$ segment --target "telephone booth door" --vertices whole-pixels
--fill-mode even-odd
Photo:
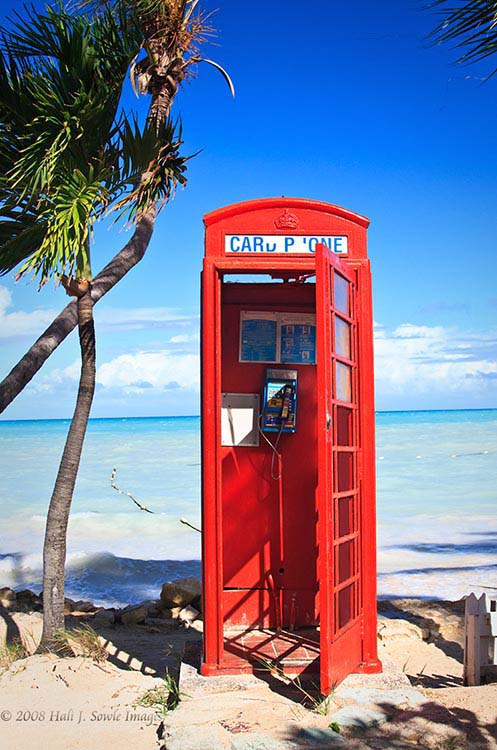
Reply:
[[[320,581],[320,680],[323,693],[327,693],[361,661],[360,608],[360,513],[362,505],[357,466],[359,459],[357,302],[355,272],[322,245],[316,256],[316,290],[318,381],[318,478],[317,495],[318,517],[318,577]]]

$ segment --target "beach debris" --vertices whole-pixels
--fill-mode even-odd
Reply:
[[[141,510],[148,513],[153,514],[154,512],[139,502],[132,494],[121,489],[115,484],[115,479],[117,471],[117,468],[113,468],[111,475],[111,486],[118,494],[123,495],[131,499],[134,504]]]
[[[497,671],[497,599],[486,594],[482,594],[478,599],[473,592],[465,598],[465,632],[464,655],[464,684],[468,686],[477,686],[490,675],[494,677]]]
[[[200,528],[197,527],[184,518],[180,518],[180,523],[181,523],[194,530],[200,533],[202,533]]]
[[[183,608],[190,604],[195,606],[200,599],[201,595],[201,583],[197,578],[192,577],[188,578],[177,579],[173,581],[164,583],[161,590],[161,601],[164,607],[169,608],[179,607]]]
[[[491,449],[489,450],[485,450],[473,452],[457,453],[453,453],[450,457],[452,458],[467,457],[492,454],[493,453],[497,452],[497,449]]]

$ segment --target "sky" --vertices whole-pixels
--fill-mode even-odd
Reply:
[[[237,90],[234,100],[220,74],[205,63],[177,95],[174,113],[182,120],[186,154],[199,153],[189,162],[188,183],[162,213],[145,259],[95,307],[97,338],[97,385],[92,417],[186,415],[199,413],[199,284],[203,250],[203,215],[223,205],[254,198],[284,195],[323,200],[370,217],[369,250],[373,272],[376,364],[376,408],[382,410],[497,407],[497,171],[495,151],[497,77],[486,80],[492,65],[457,66],[457,52],[449,46],[430,46],[425,39],[438,20],[422,1],[318,0],[308,5],[295,0],[275,1],[204,0],[203,8],[218,8],[212,20],[218,36],[203,53],[228,69]],[[67,302],[63,290],[50,284],[38,292],[36,283],[0,277],[0,378],[7,373]],[[0,419],[69,418],[74,405],[79,369],[78,338],[73,332]],[[123,246],[129,234],[102,224],[96,231],[92,265],[97,272]],[[22,3],[8,0],[0,12],[3,19]]]

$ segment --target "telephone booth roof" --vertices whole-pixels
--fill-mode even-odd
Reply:
[[[252,200],[229,205],[204,215],[204,222],[206,229],[205,254],[207,258],[222,258],[234,261],[236,266],[246,265],[253,266],[259,261],[288,266],[288,261],[295,260],[297,265],[301,264],[303,258],[314,259],[315,248],[318,243],[324,243],[337,254],[351,260],[367,258],[367,244],[366,233],[370,222],[368,218],[344,208],[321,201],[281,197]]]

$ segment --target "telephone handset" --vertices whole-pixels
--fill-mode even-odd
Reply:
[[[263,401],[262,424],[262,432],[277,432],[296,433],[297,385],[297,371],[269,368],[266,372]]]

